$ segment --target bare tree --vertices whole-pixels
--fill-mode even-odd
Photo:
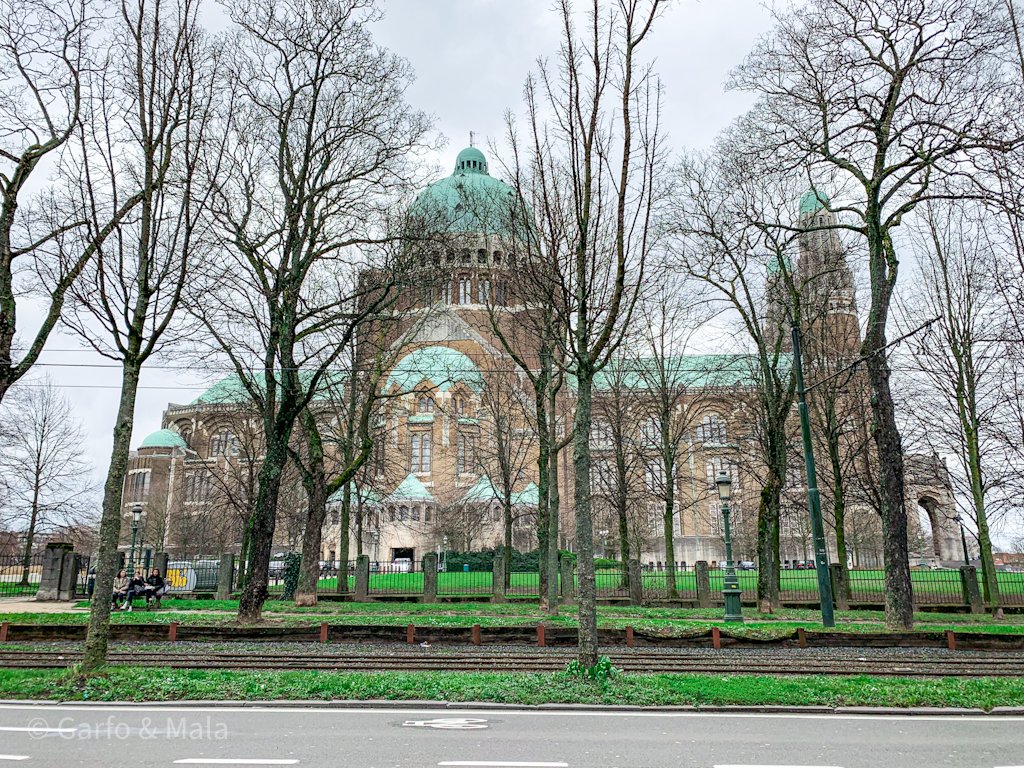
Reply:
[[[587,669],[597,663],[596,600],[592,525],[590,440],[593,379],[617,348],[629,323],[644,280],[644,268],[655,241],[653,224],[662,181],[663,166],[659,141],[660,88],[650,68],[638,60],[659,13],[668,5],[662,0],[619,0],[607,3],[594,0],[587,6],[583,30],[578,28],[570,1],[562,0],[557,7],[563,38],[556,64],[541,63],[538,75],[527,82],[528,139],[516,153],[524,171],[519,176],[532,178],[525,188],[542,189],[547,203],[537,214],[542,218],[554,218],[553,224],[539,226],[540,238],[554,235],[559,241],[541,243],[559,291],[553,308],[561,315],[556,327],[568,329],[567,337],[558,339],[566,369],[574,379],[573,459],[575,534],[579,580],[579,662]]]
[[[862,350],[870,386],[875,446],[879,456],[886,569],[886,615],[889,626],[910,628],[913,610],[909,572],[902,444],[891,391],[887,331],[890,308],[899,270],[895,238],[902,222],[921,202],[946,193],[934,183],[944,176],[971,172],[972,161],[981,162],[985,153],[1010,147],[1020,138],[1020,87],[1009,78],[998,57],[1009,52],[1011,43],[1007,13],[984,0],[813,0],[802,6],[775,12],[776,30],[761,40],[731,78],[732,87],[761,94],[749,120],[757,162],[764,159],[788,169],[804,169],[811,181],[829,180],[844,193],[843,202],[830,208],[842,216],[836,225],[863,237],[868,257],[871,299]]]
[[[38,535],[86,520],[93,486],[89,477],[90,468],[82,456],[83,434],[68,401],[47,381],[40,384],[29,384],[12,391],[10,400],[0,408],[0,420],[10,428],[0,447],[0,474],[4,479],[8,495],[0,498],[0,525],[23,531],[24,541],[21,583],[27,586],[32,556]]]
[[[369,248],[374,242],[393,242],[406,233],[389,215],[397,198],[411,186],[410,162],[426,131],[426,117],[407,108],[403,94],[410,77],[409,64],[375,45],[368,27],[379,15],[372,0],[237,0],[228,9],[237,31],[222,116],[229,145],[226,160],[215,177],[215,220],[223,255],[222,269],[208,275],[214,301],[194,304],[193,312],[236,371],[260,412],[267,446],[249,528],[249,578],[240,602],[239,619],[258,621],[265,598],[280,484],[294,428],[363,321],[392,300],[395,267]],[[359,274],[375,266],[384,282],[364,285]]]
[[[91,98],[76,131],[78,162],[67,170],[86,220],[84,233],[69,232],[63,242],[69,253],[82,252],[82,243],[103,243],[72,288],[75,304],[63,321],[99,354],[120,362],[122,378],[110,462],[105,480],[95,594],[109,595],[115,574],[122,515],[122,494],[129,455],[137,390],[143,365],[173,338],[172,326],[202,231],[201,214],[205,200],[197,188],[197,167],[211,150],[207,142],[214,63],[198,25],[198,2],[182,0],[166,5],[150,0],[139,0],[120,6],[111,28],[107,57],[86,83]],[[82,669],[93,672],[106,661],[110,600],[95,600],[92,607]],[[117,218],[126,198],[139,200],[128,215]],[[116,221],[105,236],[102,230],[111,219]]]

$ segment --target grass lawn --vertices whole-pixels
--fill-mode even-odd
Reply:
[[[0,698],[107,701],[348,699],[433,700],[454,702],[491,701],[520,704],[583,703],[651,706],[662,705],[762,705],[767,704],[849,706],[951,706],[984,708],[1024,705],[1024,679],[925,679],[807,676],[802,677],[679,675],[618,675],[603,683],[586,681],[568,674],[412,673],[351,674],[314,671],[266,672],[117,667],[83,682],[65,670],[0,670]]]
[[[264,618],[266,623],[294,626],[314,626],[322,622],[343,625],[380,625],[403,626],[410,623],[424,627],[467,627],[477,624],[486,627],[534,625],[542,621],[551,626],[575,627],[577,622],[575,608],[563,607],[555,617],[540,611],[536,604],[511,602],[499,604],[479,603],[428,604],[412,603],[344,603],[324,602],[312,607],[297,607],[291,602],[269,600],[265,605]],[[609,628],[632,626],[637,630],[672,635],[700,634],[715,625],[736,636],[768,638],[788,634],[798,627],[813,629],[820,625],[820,613],[805,609],[783,609],[771,615],[761,615],[748,608],[746,612],[747,621],[744,625],[722,624],[722,608],[695,609],[631,606],[599,606],[598,611],[599,626]],[[237,601],[191,600],[165,600],[162,610],[112,614],[113,623],[167,623],[174,621],[192,625],[231,624],[239,607]],[[1008,614],[1004,620],[996,622],[991,616],[949,613],[917,613],[915,617],[916,629],[933,631],[953,630],[1007,634],[1024,634],[1024,615]],[[858,611],[837,612],[837,630],[848,632],[884,632],[884,616],[880,611]],[[45,624],[86,624],[88,614],[80,611],[75,613],[40,613],[0,614],[0,621]]]

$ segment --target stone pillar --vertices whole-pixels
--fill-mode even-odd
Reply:
[[[695,562],[695,573],[698,604],[700,608],[711,608],[713,603],[710,583],[708,562],[703,560]]]
[[[497,603],[501,603],[506,601],[505,579],[505,565],[504,548],[496,551],[494,556],[492,574],[492,602]]]
[[[76,584],[82,558],[71,550],[67,550],[63,554],[58,590],[58,600],[65,601],[73,601],[75,598]]]
[[[230,600],[232,591],[234,572],[234,555],[231,553],[225,553],[221,555],[219,567],[217,589],[215,596],[216,600]]]
[[[627,569],[629,584],[629,593],[631,605],[641,605],[643,598],[643,584],[639,559],[629,559],[627,565]]]
[[[40,584],[36,597],[37,601],[53,601],[60,600],[60,589],[64,564],[64,554],[73,550],[73,545],[66,543],[54,542],[47,545],[43,555],[43,563]]]
[[[960,566],[961,582],[965,605],[968,605],[972,614],[977,614],[984,613],[985,609],[980,590],[977,574],[977,570],[975,566],[968,565]]]
[[[834,604],[836,609],[842,611],[850,610],[849,587],[846,570],[838,563],[832,563],[829,567],[832,593]]]
[[[432,552],[427,552],[423,558],[423,581],[424,585],[423,600],[426,603],[437,603],[438,576],[438,557],[436,553]]]
[[[560,597],[563,604],[570,604],[575,602],[576,598],[575,571],[575,565],[573,559],[566,555],[560,555],[559,559]]]
[[[355,591],[354,600],[364,602],[368,599],[369,577],[369,558],[366,554],[357,556],[356,565],[356,570]]]
[[[167,552],[157,552],[153,558],[152,566],[158,569],[162,577],[166,578],[168,568],[169,556]]]

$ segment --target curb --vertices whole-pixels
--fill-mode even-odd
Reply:
[[[201,700],[139,702],[131,701],[61,701],[1,699],[0,706],[42,707],[47,706],[88,707],[225,709],[364,709],[398,710],[415,709],[445,711],[498,711],[536,713],[581,713],[594,712],[692,714],[750,714],[771,715],[798,714],[809,715],[988,717],[1024,717],[1024,707],[995,707],[991,711],[969,708],[910,707],[906,708],[888,707],[757,705],[675,705],[655,706],[548,703],[536,705],[511,704],[496,702],[459,702],[416,700]]]

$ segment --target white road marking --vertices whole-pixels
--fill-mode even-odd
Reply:
[[[5,761],[20,761],[29,759],[29,756],[17,755],[0,755],[0,760]]]
[[[243,758],[239,759],[231,758],[189,758],[185,759],[174,760],[174,764],[207,765],[293,765],[299,762],[297,759],[259,759]]]
[[[35,734],[52,733],[77,733],[78,729],[74,728],[50,727],[40,725],[38,726],[27,726],[16,727],[0,726],[0,732],[26,732]]]
[[[836,766],[818,766],[796,765],[759,764],[730,764],[726,765],[716,765],[712,768],[841,768]]]
[[[499,761],[446,761],[438,763],[438,766],[459,766],[483,768],[568,768],[568,763],[562,762],[521,762]]]
[[[457,730],[470,729],[488,729],[487,720],[478,718],[436,718],[429,720],[408,720],[402,723],[404,727],[423,727],[437,729]]]

